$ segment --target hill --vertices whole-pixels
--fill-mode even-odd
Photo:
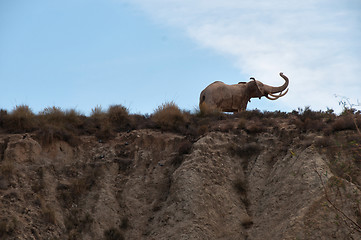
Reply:
[[[338,116],[330,112],[313,112],[308,108],[290,113],[249,111],[233,115],[217,113],[192,113],[181,111],[173,104],[163,104],[151,116],[131,115],[122,106],[112,106],[106,112],[95,109],[90,117],[83,116],[74,111],[62,111],[57,108],[48,108],[38,115],[34,114],[25,106],[20,106],[12,112],[0,111],[0,239],[228,239],[361,239],[361,135],[357,127],[361,120],[360,114],[349,110]]]

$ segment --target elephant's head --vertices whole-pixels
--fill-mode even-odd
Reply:
[[[275,100],[285,95],[288,91],[288,89],[286,90],[286,88],[287,88],[289,83],[289,79],[281,72],[280,75],[285,81],[285,82],[282,86],[276,87],[271,86],[264,84],[261,82],[253,78],[249,78],[252,80],[247,83],[246,84],[246,93],[247,91],[249,97],[252,98],[256,98],[256,97],[260,98],[263,96],[271,100]],[[282,93],[285,89],[286,91]],[[278,93],[280,94],[275,94]]]

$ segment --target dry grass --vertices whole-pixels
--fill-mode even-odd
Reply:
[[[180,110],[178,106],[173,102],[168,102],[163,104],[156,109],[154,113],[151,117],[151,119],[156,125],[156,126],[162,130],[167,131],[167,130],[172,131],[179,131],[183,129],[189,120],[186,114]]]
[[[126,129],[130,127],[130,123],[129,110],[125,107],[121,105],[112,105],[114,106],[110,106],[107,112],[108,119],[109,123],[113,126],[116,131],[121,131]]]
[[[79,112],[74,109],[67,110],[63,111],[61,108],[57,107],[47,107],[49,108],[45,108],[42,112],[40,112],[38,116],[42,125],[46,124],[55,126],[66,129],[79,129],[84,123],[84,116],[82,116]]]
[[[72,146],[77,146],[80,142],[78,135],[80,135],[82,129],[84,125],[85,116],[83,116],[77,111],[73,109],[68,110],[64,111],[58,107],[48,107],[38,114],[37,118],[40,125],[36,133],[36,137],[40,143],[44,146],[50,145],[56,141],[60,140],[67,142]]]
[[[92,125],[90,126],[96,130],[99,129],[101,129],[103,125],[109,125],[107,122],[107,113],[103,110],[101,106],[97,106],[90,111],[92,111],[89,119],[90,119]]]
[[[4,122],[5,124],[6,118],[8,114],[7,110],[1,109],[0,110],[0,129],[5,127]]]
[[[9,113],[11,114],[4,114],[3,119],[3,125],[5,129],[9,132],[14,133],[21,133],[28,132],[32,131],[37,128],[37,120],[35,115],[29,107],[25,105],[18,105]]]
[[[333,122],[332,127],[333,131],[351,130],[356,130],[356,124],[355,126],[354,116],[350,114],[346,114],[348,115],[343,115],[339,117]],[[358,120],[356,123],[359,125],[360,125]]]
[[[48,146],[52,144],[56,141],[64,141],[68,143],[72,146],[75,147],[79,145],[80,141],[80,139],[78,135],[72,131],[65,128],[62,128],[58,126],[52,125],[45,125],[41,127],[40,127],[38,131],[36,133],[35,137],[42,146]]]

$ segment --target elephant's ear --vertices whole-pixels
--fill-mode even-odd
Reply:
[[[246,90],[249,96],[252,97],[260,97],[264,95],[264,91],[261,89],[263,89],[258,82],[258,81],[253,78],[251,78],[251,81],[250,81],[246,84],[247,86]]]

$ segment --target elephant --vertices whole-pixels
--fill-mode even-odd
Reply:
[[[209,85],[201,92],[200,97],[199,105],[201,110],[205,108],[210,109],[215,109],[224,112],[232,112],[234,113],[246,110],[248,102],[250,102],[250,99],[258,97],[259,99],[264,96],[271,100],[275,100],[285,95],[288,91],[289,80],[281,71],[280,76],[286,81],[282,86],[276,87],[271,86],[264,84],[252,77],[251,77],[249,82],[240,82],[237,84],[228,85],[220,81],[217,81]],[[286,91],[282,93],[285,89]]]

